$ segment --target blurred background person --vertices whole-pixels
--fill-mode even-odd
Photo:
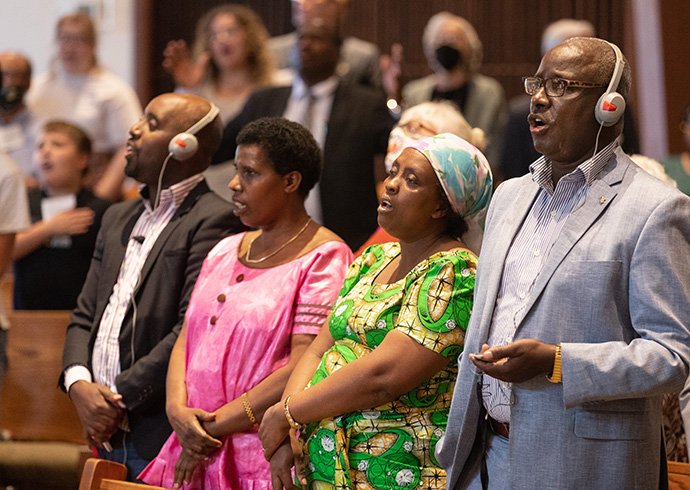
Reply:
[[[530,164],[542,156],[535,150],[529,128],[528,117],[530,110],[531,95],[521,94],[509,101],[509,116],[505,131],[505,140],[500,163],[504,179],[519,177],[528,173]],[[558,20],[548,25],[543,32],[541,42],[541,56],[552,48],[573,37],[592,37],[596,35],[594,26],[589,21],[566,18]],[[627,155],[639,154],[639,140],[633,115],[633,111],[629,109],[624,112],[624,122],[623,133],[620,139],[623,150]]]
[[[35,158],[40,187],[28,189],[29,208],[32,224],[29,228],[18,233],[13,254],[14,264],[14,290],[13,301],[15,309],[72,310],[76,305],[76,300],[81,290],[89,268],[102,216],[110,203],[93,195],[91,191],[84,187],[84,177],[87,171],[91,152],[91,140],[81,128],[62,121],[53,121],[44,125],[35,154]]]
[[[349,0],[291,0],[292,23],[296,30],[287,34],[270,38],[269,45],[276,60],[278,68],[283,71],[280,77],[291,82],[293,77],[293,72],[298,72],[300,65],[300,61],[298,44],[299,32],[306,17],[318,11],[318,15],[323,15],[336,19],[338,32],[342,31],[342,27],[346,18]],[[376,88],[382,88],[382,78],[379,60],[379,49],[375,44],[352,36],[348,36],[342,40],[341,52],[336,71],[337,75],[345,78],[350,82],[361,84]]]
[[[318,333],[337,295],[352,255],[347,245],[333,233],[312,221],[304,206],[306,196],[319,177],[321,162],[320,149],[307,129],[283,118],[264,118],[248,124],[237,137],[236,175],[228,186],[233,190],[236,213],[245,225],[255,230],[222,241],[208,254],[194,290],[184,325],[172,353],[167,379],[167,414],[174,431],[157,457],[140,477],[149,484],[168,487],[178,487],[213,490],[226,489],[269,490],[271,486],[269,465],[264,458],[256,430],[265,410],[280,399],[288,378],[303,353]]]
[[[690,196],[690,103],[684,108],[680,124],[680,128],[684,136],[686,147],[685,151],[678,155],[671,155],[666,158],[663,163],[666,173],[676,181],[678,189]]]
[[[324,154],[322,177],[306,199],[307,213],[316,221],[331,230],[344,239],[354,251],[376,230],[376,185],[385,179],[384,159],[388,135],[393,125],[393,120],[386,106],[386,101],[382,92],[356,83],[336,74],[342,43],[336,19],[327,8],[314,8],[307,13],[299,31],[299,72],[291,86],[271,87],[254,92],[240,114],[226,126],[220,148],[214,157],[215,162],[227,161],[235,156],[237,134],[248,123],[261,117],[281,116],[301,124],[310,130]]]
[[[255,89],[273,84],[275,80],[274,62],[267,44],[269,37],[265,27],[256,13],[248,7],[234,4],[224,4],[211,9],[197,23],[193,51],[190,50],[184,40],[169,41],[164,52],[163,66],[172,76],[177,86],[177,90],[196,94],[214,103],[220,110],[221,121],[225,124],[237,115],[250,95]]]
[[[328,330],[324,328],[296,366],[283,395],[283,400],[267,410],[259,430],[266,457],[270,459],[275,488],[292,488],[290,468],[293,458],[291,443],[304,446],[306,461],[296,467],[297,479],[308,488],[445,488],[445,472],[433,458],[436,443],[444,431],[451,393],[457,374],[457,359],[463,348],[465,332],[471,311],[477,258],[460,239],[467,227],[464,217],[484,213],[493,190],[489,164],[476,148],[454,135],[442,134],[414,142],[394,162],[378,207],[379,224],[400,242],[374,245],[351,265],[330,317]],[[300,428],[300,442],[293,440],[288,431]]]
[[[124,180],[125,150],[126,137],[130,126],[138,120],[143,112],[134,90],[125,82],[98,64],[96,55],[97,39],[96,29],[92,19],[84,13],[75,13],[60,17],[56,29],[57,55],[50,70],[36,77],[27,95],[27,103],[35,115],[43,122],[55,119],[65,120],[83,128],[88,133],[93,145],[93,153],[86,180],[86,186],[93,189],[95,195],[112,201],[120,199]]]
[[[37,124],[33,115],[26,105],[25,100],[25,95],[31,84],[32,67],[28,59],[20,53],[6,51],[0,53],[0,71],[2,71],[2,84],[0,92],[0,151],[11,157],[24,173],[27,178],[27,184],[34,186],[38,184],[35,180],[36,170],[33,165],[32,156],[36,143]]]
[[[28,207],[23,173],[10,157],[0,151],[0,283],[4,280],[5,273],[11,263],[16,233],[29,226]],[[7,331],[10,326],[5,310],[5,299],[0,291],[0,396],[3,381],[8,367],[7,348]],[[1,438],[7,438],[3,432]]]
[[[485,133],[479,128],[472,128],[460,113],[454,103],[447,101],[436,102],[424,102],[407,109],[402,113],[399,121],[390,133],[387,152],[384,163],[387,173],[391,171],[392,165],[404,148],[421,139],[443,133],[451,133],[464,139],[481,151],[486,147]],[[479,254],[482,236],[481,229],[477,230],[477,226],[483,227],[483,223],[479,223],[475,220],[471,220],[468,224],[472,231],[467,233],[463,240],[474,253]],[[369,246],[376,243],[383,243],[396,240],[379,226],[372,236],[354,253],[357,257]],[[378,190],[378,195],[382,195],[383,189],[382,183]]]
[[[474,28],[466,19],[447,12],[440,12],[430,18],[425,28],[422,40],[426,57],[433,74],[410,82],[402,89],[403,105],[407,107],[431,100],[449,100],[455,103],[464,117],[471,126],[480,128],[486,133],[487,141],[485,155],[491,165],[496,184],[501,180],[499,162],[503,141],[505,126],[508,114],[504,91],[498,81],[479,73],[483,56],[483,46]]]

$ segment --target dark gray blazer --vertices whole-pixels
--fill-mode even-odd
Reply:
[[[340,236],[353,250],[357,250],[376,229],[378,200],[376,194],[373,162],[375,155],[385,155],[388,137],[393,121],[385,104],[385,99],[379,91],[351,83],[340,81],[335,93],[324,145],[324,162],[320,185],[320,194],[324,220],[322,224]],[[233,159],[236,147],[236,137],[244,125],[262,117],[283,117],[292,89],[288,86],[267,88],[252,95],[239,115],[226,126],[221,146],[214,158],[214,162],[218,163]]]
[[[151,459],[155,457],[172,430],[165,415],[165,381],[170,353],[181,328],[190,297],[204,258],[213,246],[224,237],[245,229],[233,213],[231,205],[209,190],[206,182],[202,181],[191,191],[155,243],[143,267],[139,286],[135,291],[137,314],[135,326],[131,307],[127,312],[120,333],[120,355],[121,371],[116,380],[117,389],[127,407],[132,440],[138,453],[142,458]],[[110,207],[104,216],[88,274],[68,326],[63,354],[63,370],[74,365],[82,365],[91,369],[92,352],[100,322],[119,273],[131,232],[144,207],[140,199],[133,199]]]

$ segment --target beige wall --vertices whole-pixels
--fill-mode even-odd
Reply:
[[[30,58],[34,68],[34,73],[41,73],[47,70],[55,52],[53,43],[55,23],[60,16],[73,11],[79,6],[89,6],[96,15],[99,28],[99,44],[98,55],[100,63],[130,83],[134,84],[134,18],[133,7],[135,0],[2,0],[2,7],[0,17],[0,50],[14,50],[22,52]]]

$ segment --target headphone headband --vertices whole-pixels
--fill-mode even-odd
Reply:
[[[183,132],[191,134],[196,134],[200,130],[207,125],[212,122],[219,113],[219,109],[216,105],[209,101],[210,107],[209,111],[198,121],[188,129]]]
[[[616,56],[616,60],[613,74],[607,89],[606,93],[616,92],[621,79],[623,70],[623,57],[622,53],[618,47],[614,44],[610,42],[605,41],[613,50]]]

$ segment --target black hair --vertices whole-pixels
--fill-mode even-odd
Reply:
[[[446,212],[444,217],[446,222],[446,233],[454,239],[460,240],[464,234],[468,231],[468,225],[466,220],[460,214],[453,210],[452,206],[440,183],[439,183],[437,187],[439,198]]]
[[[285,175],[293,171],[299,172],[302,177],[299,189],[300,194],[306,197],[309,192],[320,179],[322,160],[321,150],[309,130],[299,124],[280,117],[264,117],[247,124],[239,133],[236,140],[237,145],[257,145],[262,148],[278,174]]]

